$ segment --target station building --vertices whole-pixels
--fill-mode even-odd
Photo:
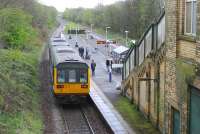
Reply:
[[[129,51],[123,63],[123,71],[122,92],[129,98],[131,102],[137,105],[139,111],[142,112],[145,117],[151,121],[153,125],[159,129],[164,134],[199,134],[200,130],[199,123],[200,125],[200,0],[165,0],[165,7],[159,18],[153,23],[148,28],[137,43]]]

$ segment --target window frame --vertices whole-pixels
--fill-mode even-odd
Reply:
[[[63,82],[59,82],[58,79],[58,69],[57,72],[56,76],[57,74],[56,78],[57,77],[56,79],[58,80],[56,80],[57,84],[84,84],[88,83],[89,79],[88,74],[88,69],[84,69],[86,70],[77,68],[76,69],[72,68],[64,68],[66,69],[61,69],[64,70],[65,74],[65,81]],[[75,70],[76,74],[76,82],[69,82],[69,71],[71,70]],[[80,71],[83,70],[84,70],[87,75],[87,81],[85,82],[80,82]]]
[[[196,33],[192,33],[194,32],[192,31],[194,26],[193,27],[193,23],[194,17],[193,19],[194,15],[193,17],[194,10],[193,12],[194,8],[193,4],[195,1],[197,5],[197,0],[185,0],[185,17],[184,22],[185,22],[184,26],[185,30],[184,28],[184,34],[190,36],[196,36]],[[190,2],[191,2],[191,6],[192,4],[191,9],[191,25],[190,29],[191,31],[189,34],[186,29],[187,28],[186,24],[187,26],[187,18],[186,13],[187,15],[187,3]],[[198,23],[196,23],[196,27],[197,29],[197,24]],[[197,15],[197,10],[196,9],[196,13]],[[196,15],[196,18],[198,17]],[[196,21],[197,22],[197,19],[196,20]]]

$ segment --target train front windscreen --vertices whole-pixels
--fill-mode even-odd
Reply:
[[[61,84],[62,83],[88,83],[88,66],[86,64],[80,63],[63,63],[65,64],[60,64],[57,69],[57,83]]]

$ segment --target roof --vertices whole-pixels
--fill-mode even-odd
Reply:
[[[83,62],[83,61],[76,51],[72,48],[68,46],[54,46],[52,47],[55,59],[55,64],[58,65],[59,63],[74,62]]]
[[[59,38],[53,38],[51,41],[51,45],[54,46],[70,46],[66,41],[65,39]]]
[[[123,46],[120,46],[116,48],[112,51],[118,54],[121,54],[129,50],[128,48]]]

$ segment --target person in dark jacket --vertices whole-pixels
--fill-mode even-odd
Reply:
[[[96,75],[95,74],[96,63],[95,63],[93,59],[91,63],[92,76]]]
[[[83,59],[84,55],[84,49],[85,48],[81,47],[81,56]]]
[[[109,60],[106,60],[106,65],[108,73],[109,71]]]
[[[78,48],[79,54],[80,57],[81,55],[81,47]]]
[[[89,51],[87,47],[86,50],[85,59],[89,59]]]

